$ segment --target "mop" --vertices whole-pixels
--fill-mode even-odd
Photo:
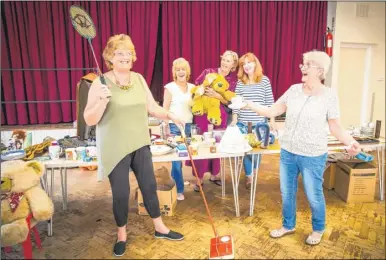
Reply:
[[[234,246],[233,239],[231,235],[219,236],[214,225],[214,222],[209,208],[206,199],[201,183],[198,176],[194,161],[192,157],[191,152],[187,143],[186,138],[185,132],[182,126],[178,124],[181,134],[182,138],[187,148],[187,150],[193,169],[199,188],[201,194],[205,205],[209,220],[211,224],[214,235],[214,238],[211,238],[210,243],[210,250],[209,259],[234,259]]]

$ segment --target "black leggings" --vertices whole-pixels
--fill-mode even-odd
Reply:
[[[156,191],[156,183],[153,166],[152,157],[149,146],[145,146],[127,155],[118,163],[109,176],[113,199],[113,211],[115,220],[118,227],[126,226],[128,215],[128,209],[130,189],[129,178],[129,169],[131,168],[135,175],[144,200],[144,205],[151,218],[157,218],[161,216],[160,212],[159,203]]]

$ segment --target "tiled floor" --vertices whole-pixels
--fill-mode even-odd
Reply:
[[[235,218],[233,195],[229,174],[227,175],[226,198],[221,198],[221,188],[205,181],[205,188],[207,199],[220,235],[232,234],[235,242],[236,258],[253,259],[260,258],[277,259],[328,258],[332,259],[343,258],[385,259],[385,203],[378,200],[372,203],[345,204],[333,191],[325,191],[327,210],[327,229],[321,245],[312,247],[304,244],[305,238],[311,230],[311,214],[300,179],[298,196],[297,217],[297,233],[277,240],[269,238],[269,230],[281,225],[281,200],[278,173],[278,156],[265,156],[259,176],[256,198],[255,215],[249,218],[249,192],[245,189],[243,175],[240,181],[239,190],[241,217]],[[92,259],[113,258],[112,248],[115,238],[115,229],[111,206],[111,192],[107,178],[102,182],[96,182],[96,171],[69,170],[68,187],[68,211],[63,211],[61,205],[60,179],[56,179],[55,185],[56,191],[54,198],[56,212],[54,216],[54,237],[46,237],[46,224],[38,224],[43,244],[43,251],[34,250],[34,258],[57,259]],[[208,258],[209,250],[209,241],[213,235],[200,194],[193,191],[193,185],[186,186],[185,201],[178,202],[175,216],[163,218],[169,228],[185,233],[185,240],[177,242],[154,239],[151,219],[146,216],[138,216],[133,192],[131,192],[127,252],[123,258],[138,259],[170,258],[177,259]],[[13,252],[8,254],[1,253],[2,258],[13,259],[23,257],[20,246],[15,246]],[[184,175],[186,180],[194,181],[189,168],[185,168]],[[135,190],[137,184],[134,175],[131,175],[131,191]]]

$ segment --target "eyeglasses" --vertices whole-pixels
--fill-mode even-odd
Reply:
[[[314,65],[300,64],[299,63],[299,67],[302,71],[302,69],[307,70],[312,67],[314,68],[318,68],[318,66]]]
[[[133,56],[133,53],[131,51],[117,51],[116,50],[115,55],[118,57],[130,56],[129,57]]]

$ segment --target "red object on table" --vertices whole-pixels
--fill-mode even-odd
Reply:
[[[26,220],[28,225],[29,231],[29,232],[26,239],[22,244],[24,256],[24,259],[32,259],[32,247],[31,234],[31,230],[34,234],[35,238],[35,242],[38,248],[40,249],[42,248],[41,243],[40,237],[35,225],[34,227],[30,228],[32,215],[31,213],[27,218]],[[11,250],[11,247],[5,247],[4,249],[8,254]]]

